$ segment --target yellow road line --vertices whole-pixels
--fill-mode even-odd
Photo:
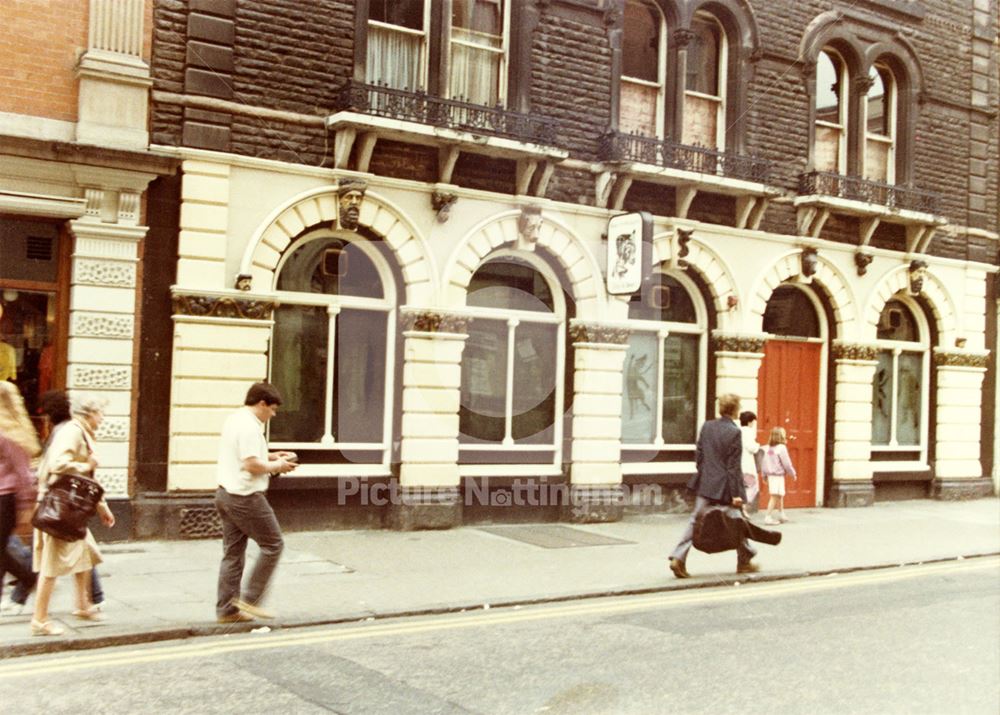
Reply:
[[[147,646],[126,651],[63,654],[55,658],[39,656],[37,660],[0,662],[0,679],[106,667],[158,662],[335,642],[520,623],[560,618],[627,613],[657,608],[663,609],[695,604],[704,604],[758,598],[769,598],[880,583],[887,583],[948,573],[996,569],[1000,564],[1000,558],[990,557],[885,570],[869,571],[755,584],[748,586],[727,586],[711,590],[698,589],[550,605],[541,604],[528,610],[502,609],[416,618],[392,622],[366,622],[338,626],[318,631],[279,633],[262,637],[242,633],[238,640],[204,640],[169,646]]]

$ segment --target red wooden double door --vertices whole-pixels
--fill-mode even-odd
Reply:
[[[786,493],[784,504],[786,508],[817,506],[817,479],[820,390],[822,343],[781,339],[767,341],[759,374],[758,395],[758,442],[766,446],[772,427],[784,427],[788,435],[787,448],[798,476],[797,480],[786,479]],[[762,487],[760,505],[762,509],[766,508],[769,495],[765,481]]]

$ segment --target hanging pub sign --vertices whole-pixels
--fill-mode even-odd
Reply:
[[[608,222],[607,239],[607,288],[609,293],[615,295],[632,294],[640,289],[644,277],[650,270],[649,264],[652,259],[652,216],[647,212],[633,212],[612,217]]]

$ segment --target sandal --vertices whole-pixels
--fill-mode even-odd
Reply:
[[[78,609],[73,611],[72,615],[77,618],[97,622],[104,621],[106,618],[97,606],[92,606],[87,609]]]
[[[30,624],[31,626],[31,632],[33,636],[56,636],[61,635],[65,632],[63,628],[54,624],[49,620],[42,622],[32,619]]]

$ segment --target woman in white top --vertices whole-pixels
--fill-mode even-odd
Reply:
[[[756,462],[756,455],[761,446],[756,442],[757,416],[753,411],[742,411],[739,416],[741,428],[743,449],[741,459],[741,465],[747,496],[747,504],[754,504],[759,494],[759,486]]]

